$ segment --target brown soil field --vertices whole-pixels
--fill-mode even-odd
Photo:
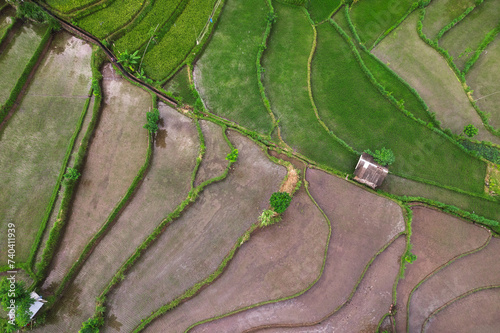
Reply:
[[[435,50],[420,39],[416,30],[419,14],[417,10],[407,17],[405,21],[378,44],[372,52],[413,87],[415,88],[428,105],[431,111],[436,113],[436,118],[441,121],[444,128],[450,128],[453,133],[458,134],[462,133],[465,125],[472,124],[480,131],[475,139],[500,143],[500,139],[487,131],[477,113],[470,103],[461,84],[444,58]]]
[[[474,91],[473,97],[477,100],[477,104],[481,110],[490,113],[491,116],[489,120],[490,124],[497,129],[500,128],[500,110],[497,108],[500,103],[500,38],[497,37],[487,48],[481,55],[469,72],[466,78],[468,83]]]
[[[2,221],[2,232],[7,232],[7,222],[15,222],[16,232],[23,240],[16,243],[16,262],[22,262],[26,260],[44,216],[55,186],[70,139],[74,133],[89,91],[91,74],[90,65],[91,47],[82,41],[66,33],[60,33],[55,36],[23,97],[19,107],[0,132],[0,170],[0,221]],[[0,237],[0,247],[5,254],[7,237]],[[7,255],[0,262],[6,264]],[[2,76],[9,74],[2,72]]]
[[[489,245],[484,249],[476,253],[467,256],[458,260],[442,270],[425,282],[413,295],[410,305],[409,332],[420,332],[423,323],[430,313],[447,302],[460,295],[475,288],[492,285],[500,285],[500,263],[498,260],[498,254],[500,250],[500,239],[496,238],[492,238]]]
[[[425,328],[425,333],[460,332],[489,333],[494,333],[498,332],[500,325],[500,289],[496,288],[494,289],[482,290],[459,300],[453,303],[432,317]]]
[[[267,208],[270,195],[277,190],[286,173],[284,168],[269,161],[262,150],[252,141],[234,132],[229,132],[229,139],[239,151],[239,157],[225,180],[208,186],[200,195],[196,202],[187,208],[180,218],[174,221],[131,269],[122,283],[108,295],[108,312],[106,332],[124,331],[129,332],[154,311],[181,295],[186,290],[207,277],[215,271],[237,240],[257,219],[261,211]]]
[[[95,298],[105,287],[119,268],[133,253],[142,242],[169,213],[186,198],[190,189],[191,174],[196,162],[199,148],[198,134],[193,121],[160,102],[159,108],[161,120],[158,131],[165,131],[166,135],[156,139],[154,152],[150,167],[142,183],[137,190],[133,198],[117,219],[109,231],[97,245],[77,276],[69,292],[77,286],[81,291],[71,297],[78,297],[81,304],[78,309],[82,314],[73,317],[71,321],[57,324],[57,331],[77,331],[83,321],[92,315],[95,305]],[[63,308],[52,315],[58,316],[69,311]],[[72,302],[69,298],[61,302]]]
[[[411,242],[412,246],[412,253],[417,256],[417,260],[412,264],[406,264],[405,278],[400,280],[397,287],[397,302],[396,327],[398,332],[404,332],[406,329],[406,310],[408,298],[412,289],[424,278],[430,273],[453,258],[457,256],[480,247],[488,241],[490,232],[487,229],[471,224],[452,216],[433,209],[418,206],[412,207],[413,213]]]
[[[306,193],[305,189],[301,188],[295,195],[290,206],[284,214],[282,221],[273,226],[257,230],[239,250],[221,277],[195,297],[154,321],[144,332],[183,332],[192,324],[205,319],[221,315],[257,303],[290,296],[305,289],[319,276],[324,256],[329,229],[327,221]]]
[[[58,251],[53,260],[51,270],[41,290],[49,293],[61,280],[78,257],[85,246],[95,233],[99,229],[115,206],[121,200],[141,166],[144,164],[147,146],[147,132],[142,126],[146,120],[145,113],[151,106],[151,97],[149,93],[127,82],[115,73],[113,68],[108,63],[103,70],[103,107],[98,125],[87,153],[86,161],[72,207],[71,213]]]
[[[214,123],[206,121],[200,121],[200,125],[205,139],[206,151],[204,155],[195,179],[195,186],[197,186],[203,182],[219,175],[223,173],[228,163],[226,156],[231,150],[223,136],[222,128]]]
[[[263,325],[280,324],[291,324],[316,321],[324,317],[346,301],[356,284],[366,266],[377,252],[390,242],[394,237],[406,229],[401,209],[396,203],[371,193],[357,186],[337,177],[318,170],[308,169],[306,175],[306,179],[309,183],[310,193],[328,217],[332,224],[332,234],[328,251],[326,264],[322,277],[312,288],[300,296],[289,300],[260,306],[195,328],[192,332],[241,332],[247,329]]]
[[[375,332],[379,321],[385,313],[388,313],[392,302],[392,293],[393,285],[400,269],[401,257],[405,253],[406,244],[405,237],[401,236],[377,257],[359,286],[351,301],[333,315],[319,324],[312,326],[305,327],[262,330],[264,332],[309,332],[313,333],[327,332],[350,333],[354,332],[369,333]]]

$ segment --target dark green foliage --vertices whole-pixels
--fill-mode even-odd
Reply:
[[[478,130],[474,125],[470,124],[469,124],[465,126],[463,131],[468,137],[472,137],[478,134]]]
[[[4,278],[0,281],[0,302],[4,311],[9,312],[9,310],[15,310],[15,322],[18,327],[23,327],[30,322],[31,313],[29,310],[30,306],[34,303],[34,299],[31,298],[30,293],[25,287],[23,282],[18,282],[14,279]]]
[[[405,261],[411,264],[417,259],[417,256],[409,251],[405,254]]]
[[[233,163],[236,162],[236,161],[238,157],[238,149],[234,149],[226,156],[226,160],[227,160]]]
[[[274,211],[279,214],[283,213],[288,207],[290,205],[292,197],[286,192],[276,192],[271,195],[270,202],[271,207],[273,207]]]
[[[155,107],[152,111],[148,112],[146,112],[147,118],[147,122],[144,126],[144,128],[148,130],[151,133],[156,133],[158,129],[158,122],[160,118],[159,110]]]
[[[134,71],[134,70],[133,66],[136,65],[141,57],[137,55],[138,51],[133,52],[135,53],[129,53],[126,49],[125,51],[120,53],[118,57],[117,62],[122,64],[124,68]]]
[[[101,318],[96,318],[92,317],[94,318],[90,318],[82,324],[82,328],[77,332],[81,333],[99,333],[99,328],[104,324],[104,320]]]
[[[373,152],[369,149],[365,150],[365,152],[373,156],[376,162],[382,165],[386,166],[390,165],[395,162],[395,157],[391,149],[388,149],[384,147],[379,150],[375,150],[375,152]]]
[[[92,92],[94,96],[100,96],[99,80],[92,78],[92,82],[91,84],[92,88]]]
[[[36,4],[32,2],[25,1],[18,4],[16,15],[17,17],[26,19],[30,19],[40,23],[48,23],[49,25],[57,30],[61,28],[59,22],[42,9]]]
[[[81,174],[76,169],[69,167],[64,175],[64,179],[63,184],[66,186],[70,184],[70,183],[74,183],[80,176]]]
[[[494,146],[483,143],[477,143],[467,140],[460,140],[460,144],[468,150],[474,152],[480,156],[496,164],[500,164],[500,149]]]

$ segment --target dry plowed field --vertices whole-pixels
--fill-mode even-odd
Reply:
[[[206,147],[206,151],[204,155],[199,169],[197,173],[195,183],[194,185],[197,186],[211,178],[221,175],[225,169],[228,162],[226,159],[227,155],[231,150],[224,138],[221,127],[213,123],[206,121],[200,121],[200,124],[204,138]]]
[[[401,260],[401,256],[404,254],[406,245],[405,239],[402,235],[382,253],[377,257],[372,265],[369,269],[351,301],[333,315],[316,325],[305,327],[263,330],[267,333],[274,332],[308,332],[312,333],[329,332],[375,332],[378,323],[381,317],[388,312],[392,303],[392,290],[395,279],[399,272]]]
[[[426,327],[425,333],[456,332],[493,333],[497,333],[500,326],[500,288],[479,291],[455,302],[450,305],[433,317],[430,320]]]
[[[377,252],[392,241],[394,237],[404,230],[405,226],[401,209],[396,203],[368,192],[362,188],[319,170],[309,169],[306,175],[306,179],[310,185],[310,193],[328,217],[332,225],[332,234],[328,250],[326,264],[322,277],[312,288],[300,296],[289,300],[265,305],[210,323],[195,328],[192,332],[239,332],[263,325],[288,324],[296,324],[320,320],[346,301],[356,285],[358,280],[367,265]]]
[[[132,85],[116,74],[110,65],[106,65],[103,71],[103,103],[99,123],[88,150],[86,161],[72,207],[64,235],[58,251],[53,260],[51,270],[42,288],[43,291],[51,291],[61,280],[76,260],[87,243],[102,225],[110,213],[126,192],[139,169],[145,163],[147,144],[147,132],[142,126],[146,119],[145,114],[151,106],[151,97],[149,93]]]
[[[228,138],[239,151],[238,161],[234,164],[225,180],[208,186],[192,206],[188,206],[180,218],[171,224],[133,267],[127,275],[126,279],[109,295],[108,304],[109,311],[107,321],[115,323],[106,327],[106,332],[116,332],[119,325],[121,331],[129,332],[154,311],[173,300],[195,284],[203,280],[216,270],[237,240],[256,221],[261,211],[267,208],[269,197],[277,190],[286,173],[285,168],[271,162],[260,148],[250,140],[232,131]]]
[[[473,289],[486,286],[495,285],[500,285],[500,264],[498,260],[498,254],[500,250],[500,239],[496,238],[492,238],[488,246],[484,249],[476,253],[467,256],[456,261],[433,276],[428,280],[414,293],[410,303],[409,332],[420,332],[424,320],[435,310],[447,302]]]
[[[329,229],[327,221],[307,194],[304,187],[294,195],[292,203],[285,213],[282,221],[276,225],[258,230],[251,236],[249,241],[241,247],[222,276],[197,296],[157,319],[144,332],[184,332],[190,325],[202,320],[221,315],[261,302],[290,296],[305,289],[319,276],[327,243]]]
[[[429,208],[415,206],[413,209],[412,233],[411,237],[412,251],[418,258],[413,264],[407,264],[405,272],[405,278],[400,281],[397,287],[397,306],[398,310],[395,318],[398,332],[404,332],[406,329],[406,308],[409,295],[413,288],[423,279],[433,271],[450,260],[462,254],[481,247],[489,240],[490,234],[488,230],[482,227],[476,226],[454,217]]]

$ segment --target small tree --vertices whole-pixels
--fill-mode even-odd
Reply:
[[[77,332],[81,333],[99,333],[99,329],[104,323],[102,318],[90,318],[82,324],[82,328]]]
[[[465,126],[463,132],[465,134],[469,137],[471,137],[471,138],[478,134],[478,129],[474,126],[475,125],[469,124]]]
[[[273,193],[270,199],[270,204],[273,208],[276,213],[280,214],[284,212],[287,209],[291,202],[291,196],[286,192],[277,192]]]
[[[238,149],[234,149],[226,156],[226,160],[227,160],[233,163],[237,160],[239,152]]]
[[[377,150],[373,153],[370,149],[365,150],[365,152],[371,155],[372,155],[376,162],[382,165],[387,166],[393,164],[395,161],[395,157],[392,151],[393,150],[391,150],[384,147],[379,150]]]
[[[68,185],[75,182],[81,175],[76,169],[69,167],[64,175],[63,185],[67,186]]]
[[[129,68],[130,70],[134,71],[134,68],[131,66],[137,64],[138,59],[141,57],[137,55],[138,51],[133,52],[135,53],[129,53],[126,49],[124,52],[120,53],[118,57],[117,62],[122,64],[125,68]]]
[[[157,124],[160,118],[159,109],[155,108],[151,111],[146,113],[147,117],[147,123],[143,126],[152,134],[156,133],[158,129],[158,124]]]
[[[280,221],[281,219],[282,218],[278,215],[272,210],[264,210],[258,219],[262,227],[263,226],[268,226],[276,223]]]
[[[25,289],[24,283],[5,278],[0,281],[0,302],[3,308],[6,312],[13,311],[15,312],[15,327],[20,328],[26,326],[29,322],[32,314],[29,309],[31,305],[35,302],[26,288]]]

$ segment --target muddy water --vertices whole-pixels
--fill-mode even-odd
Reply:
[[[2,78],[0,81],[0,104],[3,104],[9,96],[12,89],[19,78],[23,70],[35,51],[39,44],[43,35],[46,30],[46,26],[42,25],[24,24],[17,32],[12,41],[7,45],[5,49],[0,55],[0,71]]]

